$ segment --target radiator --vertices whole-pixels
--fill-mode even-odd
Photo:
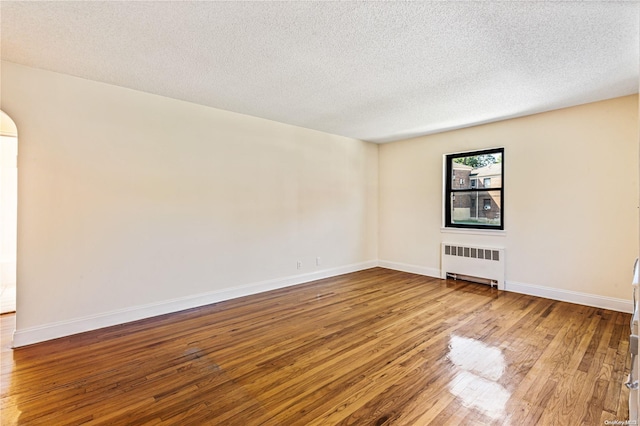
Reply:
[[[441,248],[441,278],[446,279],[448,275],[456,278],[461,275],[467,278],[476,278],[488,280],[492,286],[495,284],[499,290],[504,290],[505,262],[505,252],[504,248],[498,248],[471,246],[467,246],[450,243],[442,243]]]

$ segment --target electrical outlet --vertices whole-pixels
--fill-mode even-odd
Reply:
[[[301,261],[297,261],[297,269],[301,269],[302,265],[302,262]]]
[[[321,264],[321,259],[320,257],[316,257],[316,266],[320,266]]]

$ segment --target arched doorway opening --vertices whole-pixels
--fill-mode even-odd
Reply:
[[[0,313],[16,312],[16,270],[17,242],[17,149],[17,129],[15,123],[7,114],[0,110]]]

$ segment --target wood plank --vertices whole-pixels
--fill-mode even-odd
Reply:
[[[624,383],[630,367],[628,352],[628,314],[499,291],[477,284],[437,279],[377,268],[68,337],[12,351],[9,346],[15,315],[0,316],[0,424],[53,424],[168,425],[201,424],[262,425],[390,424],[404,425],[441,424],[603,424],[604,420],[624,420],[628,413]],[[503,368],[499,371],[480,361],[484,355],[496,355]],[[470,348],[465,353],[451,349],[461,342]]]

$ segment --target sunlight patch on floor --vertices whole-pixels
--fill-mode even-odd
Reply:
[[[453,335],[450,340],[448,358],[459,371],[449,385],[450,392],[461,400],[465,407],[477,409],[486,415],[494,419],[502,417],[505,413],[506,404],[510,396],[510,392],[497,382],[504,373],[506,366],[505,358],[501,350],[487,345],[474,339]]]

